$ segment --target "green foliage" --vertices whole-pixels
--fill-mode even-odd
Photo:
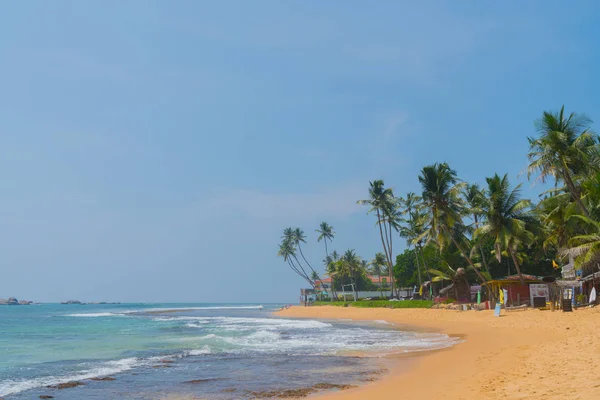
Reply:
[[[560,276],[560,270],[552,267],[553,259],[563,265],[570,261],[586,275],[597,270],[600,260],[600,138],[591,128],[592,121],[582,114],[566,113],[563,106],[558,112],[545,111],[536,123],[538,135],[528,138],[528,178],[555,183],[554,187],[541,194],[537,205],[521,197],[520,185],[511,187],[508,176],[495,174],[485,179],[485,186],[464,182],[447,163],[440,162],[424,166],[417,177],[422,193],[408,193],[403,197],[396,197],[393,191],[380,180],[369,182],[369,197],[357,203],[370,206],[368,212],[377,215],[376,227],[383,249],[369,264],[352,252],[341,257],[336,252],[328,253],[326,244],[333,236],[333,229],[324,222],[317,231],[326,251],[325,266],[327,274],[333,278],[335,288],[340,289],[342,284],[355,283],[358,290],[375,290],[374,286],[366,276],[367,266],[373,275],[389,277],[390,268],[392,273],[390,286],[412,287],[431,279],[434,283],[434,291],[454,278],[459,268],[465,269],[469,283],[479,282],[485,284],[487,279],[522,273],[539,276]],[[287,228],[277,253],[295,273],[311,283],[316,277],[302,250],[306,238],[300,229]],[[405,239],[408,249],[394,257],[392,242],[397,233]]]
[[[399,287],[410,287],[418,285],[417,269],[416,262],[415,252],[407,249],[396,257],[396,263],[393,269],[394,278],[398,284]]]
[[[378,300],[371,300],[373,301],[363,300],[365,301],[347,302],[340,301],[336,302],[318,302],[312,303],[317,306],[327,305],[331,306],[344,307],[369,308],[431,308],[433,304],[433,301],[425,300],[408,300],[400,301]]]

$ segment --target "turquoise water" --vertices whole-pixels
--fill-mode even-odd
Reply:
[[[444,335],[396,331],[383,323],[363,324],[277,318],[270,313],[280,305],[244,304],[132,304],[110,305],[48,305],[0,306],[0,397],[7,399],[27,399],[47,394],[64,399],[149,398],[159,393],[188,393],[216,399],[243,399],[248,391],[307,386],[325,380],[331,383],[354,382],[363,374],[380,368],[375,359],[346,357],[349,352],[364,351],[377,355],[400,351],[415,351],[449,346],[454,341]],[[72,381],[80,381],[85,384],[76,388],[60,390],[46,387]],[[107,376],[115,377],[115,381],[101,382],[90,379]],[[201,385],[185,384],[191,380],[202,381]]]

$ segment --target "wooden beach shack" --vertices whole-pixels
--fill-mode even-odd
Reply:
[[[507,295],[505,299],[505,306],[515,307],[523,305],[533,306],[531,299],[531,285],[537,285],[533,287],[536,291],[540,284],[547,287],[539,276],[523,274],[524,284],[523,286],[520,281],[519,275],[512,275],[488,281],[489,284],[494,293],[499,293],[500,289],[507,289]],[[495,302],[493,296],[489,296],[491,308],[495,308]]]

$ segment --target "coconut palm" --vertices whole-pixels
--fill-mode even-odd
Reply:
[[[391,238],[391,229],[398,225],[398,205],[393,193],[392,189],[384,187],[384,180],[376,180],[369,183],[369,198],[365,200],[358,200],[358,204],[371,206],[368,213],[375,212],[377,219],[377,225],[379,229],[381,242],[388,265],[389,270],[392,293],[394,293],[393,265],[393,258]]]
[[[384,253],[378,252],[375,256],[370,262],[371,268],[371,274],[378,276],[379,286],[382,300],[383,298],[383,291],[381,277],[384,274],[386,266],[386,259]]]
[[[302,266],[294,263],[294,258],[296,260],[295,249],[292,243],[288,240],[284,239],[280,245],[277,255],[283,258],[285,262],[287,262],[291,269],[297,274],[304,279],[314,288],[314,284],[313,282],[306,273]]]
[[[326,222],[321,222],[320,226],[321,227],[315,231],[320,234],[319,235],[317,239],[318,242],[324,241],[325,247],[326,255],[328,255],[327,243],[328,239],[331,242],[334,237],[335,233],[333,230],[332,226],[331,226]]]
[[[598,136],[588,128],[592,121],[583,114],[572,113],[565,117],[564,104],[558,113],[545,111],[536,124],[539,135],[537,138],[528,137],[530,149],[528,155],[530,162],[527,171],[528,178],[535,173],[539,173],[538,179],[543,183],[552,178],[556,183],[563,182],[585,216],[589,217],[589,211],[582,201],[582,196],[579,178],[592,170],[598,171],[598,164],[590,161],[596,161],[598,156]]]
[[[462,195],[463,195],[468,211],[473,219],[473,223],[476,231],[479,227],[480,219],[484,216],[483,207],[485,200],[484,194],[478,184],[466,184],[464,187]],[[489,272],[489,269],[483,248],[479,247],[480,253],[482,258],[482,262],[487,272]]]
[[[292,255],[294,259],[300,268],[304,271],[304,267],[298,258],[295,252],[296,248],[300,252],[300,256],[304,261],[312,273],[316,273],[312,266],[308,261],[304,255],[302,250],[301,243],[306,243],[306,237],[302,229],[298,228],[293,228],[289,227],[284,229],[282,239],[283,242],[286,242],[294,248],[294,252]],[[323,287],[323,283],[319,279],[321,287]],[[309,275],[305,273],[306,276],[310,279]]]
[[[455,171],[446,163],[436,163],[423,168],[418,178],[423,190],[422,196],[424,205],[428,213],[428,226],[422,236],[437,243],[440,250],[444,248],[449,240],[453,243],[478,276],[481,282],[487,287],[490,294],[495,297],[485,278],[467,254],[463,245],[459,242],[463,240],[454,236],[462,229],[454,229],[463,226],[462,217],[464,206],[459,194],[464,185],[459,183]]]
[[[291,239],[292,242],[298,249],[302,258],[312,272],[316,274],[316,272],[306,258],[303,253],[301,244],[306,242],[306,237],[303,230],[298,227],[292,230]],[[323,283],[320,282],[322,287]]]
[[[500,263],[503,249],[510,255],[517,271],[521,284],[525,284],[517,255],[520,247],[529,245],[534,240],[533,225],[534,220],[530,210],[531,202],[525,199],[521,199],[521,193],[520,184],[511,190],[507,175],[501,177],[497,174],[486,179],[488,186],[486,193],[487,197],[483,208],[486,222],[475,233],[473,237],[477,240],[484,237],[491,237],[494,241],[494,251],[496,258]]]
[[[600,260],[600,222],[595,221],[582,215],[575,215],[570,218],[576,219],[585,224],[588,229],[588,233],[575,236],[569,240],[570,249],[563,251],[563,255],[569,255],[574,257],[575,267],[579,269],[583,269],[586,273],[591,273]]]

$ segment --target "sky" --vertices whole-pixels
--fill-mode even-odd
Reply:
[[[321,271],[325,248],[316,241],[318,224],[326,220],[337,232],[330,249],[354,249],[362,258],[370,259],[381,248],[374,217],[355,202],[367,196],[369,180],[382,179],[399,195],[420,190],[417,174],[425,164],[447,161],[465,181],[481,183],[495,173],[508,173],[512,182],[523,182],[524,193],[535,201],[540,190],[519,174],[527,166],[527,136],[535,135],[534,121],[545,110],[578,111],[600,121],[599,36],[600,4],[593,1],[482,2],[478,1],[266,1],[90,1],[3,2],[0,12],[0,295],[40,301],[253,302],[295,302],[303,283],[276,254],[282,228],[299,226],[307,233],[306,256]],[[397,237],[395,248],[402,251],[405,242]]]

